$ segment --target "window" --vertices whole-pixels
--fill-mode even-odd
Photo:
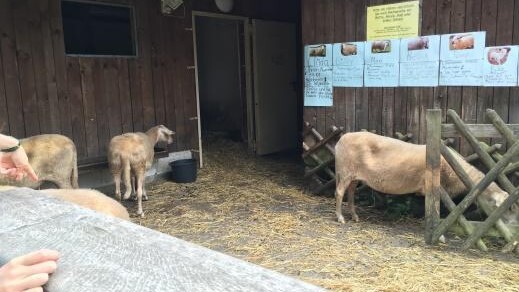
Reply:
[[[67,54],[90,55],[104,55],[135,56],[136,52],[134,22],[133,9],[128,6],[117,5],[96,4],[89,2],[64,1],[62,3],[63,32],[64,30],[65,49]]]

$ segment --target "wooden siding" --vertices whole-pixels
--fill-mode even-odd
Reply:
[[[165,16],[160,13],[160,0],[96,0],[100,2],[129,5],[134,7],[138,57],[101,57],[69,56],[65,54],[61,13],[61,0],[0,0],[0,131],[20,138],[43,133],[60,133],[73,139],[77,147],[80,163],[105,160],[107,144],[112,136],[131,131],[143,131],[156,124],[164,124],[177,132],[175,142],[169,147],[169,151],[196,150],[198,146],[196,111],[195,78],[191,10],[218,12],[213,0],[186,0],[173,16]],[[237,0],[231,14],[273,20],[296,21],[299,17],[299,0],[282,1],[272,0],[265,1]]]
[[[303,119],[316,125],[319,132],[323,133],[328,132],[331,125],[342,126],[348,131],[357,131],[363,129],[376,130],[380,135],[393,136],[396,131],[414,133],[413,142],[424,144],[426,139],[425,120],[425,109],[436,107],[443,109],[443,123],[446,109],[451,108],[460,113],[463,119],[469,123],[485,123],[485,108],[494,108],[507,123],[517,123],[519,119],[519,88],[459,87],[413,88],[399,87],[397,88],[334,88],[334,107],[304,107]],[[486,46],[496,45],[519,44],[519,0],[422,0],[422,9],[421,35],[450,33],[482,30],[487,31]],[[365,18],[367,6],[403,2],[392,0],[302,0],[302,44],[329,43],[347,41],[365,41]],[[466,144],[460,146],[466,150]]]

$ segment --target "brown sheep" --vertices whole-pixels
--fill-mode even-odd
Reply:
[[[339,222],[345,222],[342,212],[342,201],[345,192],[348,188],[348,201],[353,220],[358,221],[354,205],[354,192],[358,181],[362,181],[372,188],[383,193],[398,195],[402,194],[417,193],[423,196],[425,192],[426,146],[413,144],[367,132],[356,132],[343,135],[335,147],[336,155],[336,214]],[[468,191],[464,185],[446,161],[442,157],[441,164],[441,184],[451,196],[456,196]],[[480,195],[482,199],[487,202],[490,208],[495,209],[508,197],[508,193],[499,188],[497,184],[493,183]],[[469,175],[473,181],[480,181],[484,175],[478,170],[463,159],[460,155],[453,152],[456,156],[458,161]],[[505,221],[510,223],[519,222],[519,213],[508,210],[503,216]]]
[[[27,154],[30,164],[39,178],[39,181],[34,181],[29,178],[24,178],[20,182],[0,174],[0,185],[10,185],[22,187],[28,187],[36,189],[45,181],[53,183],[59,188],[78,188],[77,151],[73,141],[67,137],[56,134],[44,134],[26,138],[19,141]]]
[[[172,143],[174,132],[162,125],[158,125],[150,129],[145,133],[138,132],[136,133],[126,133],[112,138],[109,145],[108,154],[108,159],[115,185],[115,195],[117,199],[121,200],[121,192],[120,188],[121,178],[121,173],[124,174],[125,191],[123,199],[129,199],[130,197],[132,188],[131,183],[132,175],[136,179],[136,193],[138,204],[137,214],[143,216],[142,203],[143,192],[145,196],[144,179],[145,172],[151,167],[154,157],[154,145],[160,141]]]
[[[125,207],[115,200],[105,195],[98,191],[91,189],[44,189],[46,190],[40,190],[50,196],[96,211],[103,214],[129,221],[129,215]],[[3,191],[18,188],[13,186],[0,186],[0,191]]]

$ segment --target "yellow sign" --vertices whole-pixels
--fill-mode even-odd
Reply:
[[[409,2],[405,2],[393,4],[373,6],[367,8],[367,25],[366,29],[367,35],[367,40],[401,38],[419,36],[419,14],[420,8],[419,1],[411,1]]]

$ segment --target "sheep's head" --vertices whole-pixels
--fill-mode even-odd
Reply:
[[[158,127],[157,125],[157,141],[166,142],[170,145],[173,141],[173,137],[175,134],[175,132],[169,129],[163,125],[159,125]]]

